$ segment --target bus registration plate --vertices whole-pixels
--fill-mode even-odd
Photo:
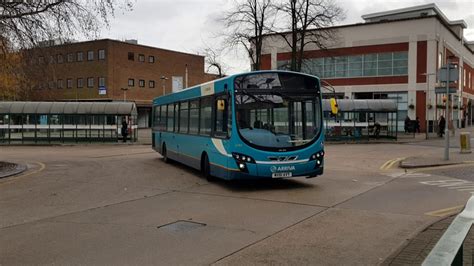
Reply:
[[[292,173],[290,172],[280,172],[278,173],[272,173],[272,178],[283,178],[292,177]]]

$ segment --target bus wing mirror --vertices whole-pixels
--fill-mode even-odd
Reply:
[[[335,98],[331,98],[330,100],[331,112],[333,115],[337,115],[338,113],[338,106],[337,102]]]

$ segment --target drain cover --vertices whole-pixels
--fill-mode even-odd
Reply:
[[[178,220],[178,221],[167,224],[160,226],[156,228],[161,229],[171,232],[186,232],[202,227],[207,226],[205,225],[207,224],[190,221]]]

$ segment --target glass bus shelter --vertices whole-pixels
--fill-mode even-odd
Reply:
[[[329,100],[323,100],[323,109],[325,128],[326,140],[353,140],[355,141],[362,140],[367,141],[373,139],[385,138],[386,139],[397,139],[397,103],[393,100],[364,100],[340,99],[337,100],[339,112],[336,117],[332,115]]]
[[[115,142],[123,139],[121,133],[122,121],[126,121],[128,125],[128,134],[127,139],[133,142],[137,140],[137,110],[135,103],[125,102],[0,102],[0,144],[28,143],[77,142]]]

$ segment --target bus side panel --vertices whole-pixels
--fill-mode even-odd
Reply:
[[[196,169],[200,170],[200,159],[202,147],[204,145],[203,140],[201,137],[190,135],[180,134],[176,134],[175,140],[178,144],[179,156],[179,160],[180,162]]]
[[[217,177],[228,180],[230,176],[228,172],[233,170],[229,167],[229,158],[232,158],[231,154],[228,150],[229,140],[217,139],[218,138],[209,139],[209,154],[211,166],[211,174]]]
[[[163,149],[163,144],[165,144],[168,158],[179,161],[178,160],[178,154],[177,145],[175,139],[175,134],[171,132],[162,132],[161,139],[161,147],[160,151],[164,150]]]

